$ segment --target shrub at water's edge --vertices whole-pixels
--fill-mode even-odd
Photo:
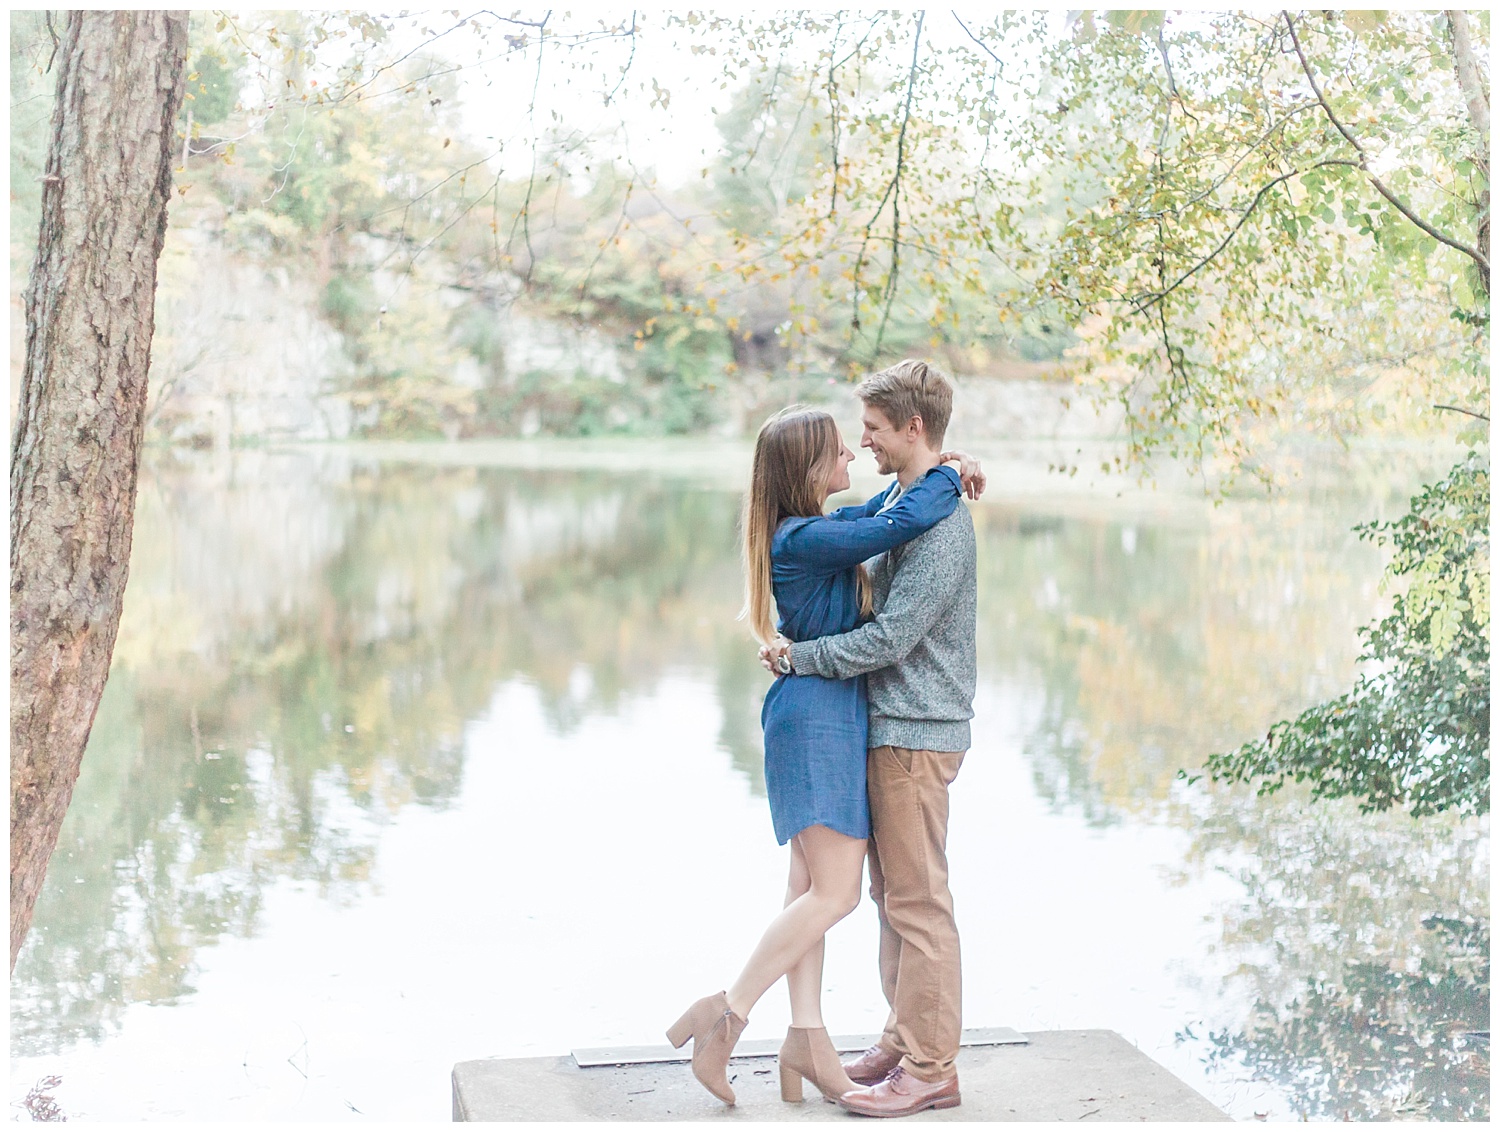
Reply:
[[[1485,813],[1489,807],[1489,487],[1487,459],[1473,451],[1442,480],[1413,497],[1409,514],[1393,523],[1373,523],[1357,528],[1362,538],[1395,547],[1386,579],[1410,578],[1406,592],[1396,597],[1391,615],[1361,631],[1366,647],[1361,659],[1378,666],[1361,677],[1349,692],[1272,726],[1265,738],[1210,757],[1205,768],[1216,781],[1260,781],[1260,794],[1274,793],[1289,779],[1309,782],[1316,798],[1355,796],[1365,812],[1406,804],[1415,818],[1453,808],[1460,812]]]

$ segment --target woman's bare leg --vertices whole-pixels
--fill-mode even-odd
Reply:
[[[821,987],[824,950],[824,942],[821,937],[786,974],[791,1010],[791,1024],[796,1027],[822,1028]],[[798,838],[793,838],[790,844],[791,863],[785,905],[789,905],[811,888],[811,880]]]
[[[866,842],[818,825],[803,829],[796,837],[808,873],[808,889],[791,901],[770,924],[737,980],[727,991],[728,1006],[743,1019],[767,989],[802,960],[815,944],[820,944],[826,931],[855,908],[859,901]],[[814,985],[821,981],[821,961]]]
[[[800,1028],[821,1029],[823,1025],[821,1010],[822,977],[825,946],[821,937],[786,974],[791,1007],[791,1025]]]

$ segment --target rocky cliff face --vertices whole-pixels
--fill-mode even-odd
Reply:
[[[341,336],[319,316],[317,291],[308,279],[296,277],[286,267],[269,267],[239,259],[198,228],[174,229],[163,254],[147,414],[148,436],[205,447],[226,447],[246,439],[336,439],[348,436],[355,422],[349,403],[341,393],[352,370]]]
[[[320,311],[320,289],[298,259],[278,264],[230,250],[216,224],[201,216],[171,228],[161,262],[147,412],[148,438],[217,450],[264,440],[342,440],[375,423],[380,406],[351,396],[360,376],[346,339]],[[546,374],[562,388],[575,381],[630,382],[634,360],[629,341],[621,343],[597,327],[541,317],[526,310],[508,293],[502,303],[488,305],[481,316],[493,324],[487,336],[497,347],[483,364],[457,342],[445,343],[438,379],[459,395],[490,386],[501,390],[528,375]],[[1095,412],[1068,382],[1044,365],[1021,366],[1001,377],[959,376],[952,441],[1105,438],[1118,433],[1120,412]],[[860,407],[849,382],[750,370],[721,388],[721,418],[715,432],[731,436],[752,435],[770,412],[794,400],[825,405],[857,437]],[[11,296],[13,406],[24,352],[24,323],[17,296]],[[451,310],[477,302],[472,292],[439,285],[440,305]],[[537,432],[541,422],[521,417],[512,431],[523,436]]]
[[[275,264],[228,249],[212,222],[173,227],[162,258],[148,410],[148,434],[155,439],[201,447],[227,447],[247,441],[342,439],[374,423],[380,412],[380,397],[361,376],[347,340],[320,311],[321,291],[299,260]],[[481,363],[444,324],[460,306],[477,306],[473,294],[438,283],[434,291],[439,317],[430,331],[444,340],[422,358],[421,378],[463,396],[490,383],[503,384],[529,372],[556,374],[559,382],[593,378],[617,383],[627,380],[622,347],[594,328],[538,318],[507,302],[477,315],[495,323],[488,336],[500,344],[492,363]],[[395,279],[377,271],[374,278],[386,291],[401,292]]]

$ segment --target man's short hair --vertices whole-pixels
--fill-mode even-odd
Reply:
[[[913,417],[920,416],[923,422],[928,443],[936,450],[941,450],[944,436],[951,416],[953,392],[950,382],[940,371],[921,360],[907,359],[865,378],[854,390],[865,405],[876,408],[898,429],[905,427]]]

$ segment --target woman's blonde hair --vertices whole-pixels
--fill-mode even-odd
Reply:
[[[785,518],[821,516],[827,487],[835,469],[842,445],[835,422],[827,412],[793,405],[775,414],[763,425],[757,437],[752,464],[752,478],[742,517],[746,599],[741,615],[759,640],[768,644],[777,636],[772,620],[771,542],[775,532]],[[861,613],[868,615],[872,608],[869,579],[863,567],[859,566],[857,584]]]

